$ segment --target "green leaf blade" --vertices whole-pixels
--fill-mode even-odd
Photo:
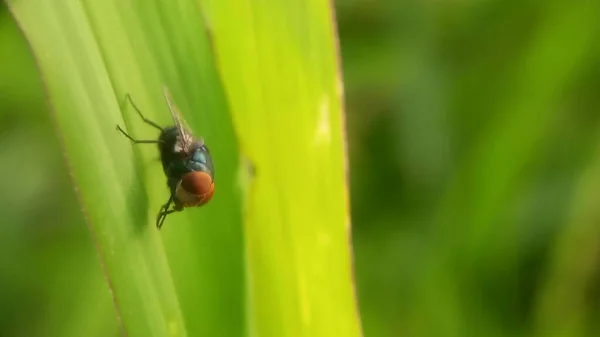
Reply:
[[[243,306],[243,280],[240,202],[235,183],[238,155],[234,133],[203,31],[199,11],[189,12],[187,20],[177,25],[175,20],[182,9],[171,3],[158,5],[145,2],[124,3],[119,1],[71,1],[52,3],[31,0],[10,2],[11,11],[20,24],[38,62],[63,145],[98,252],[105,269],[124,330],[128,336],[224,336],[241,335],[244,329]],[[146,117],[162,125],[172,124],[162,93],[163,83],[169,87],[182,113],[196,134],[205,138],[216,163],[216,198],[206,206],[170,215],[160,233],[154,228],[157,211],[169,196],[156,146],[133,145],[115,129],[118,123],[136,139],[157,139],[158,131],[143,123],[125,97],[128,92]],[[173,48],[171,39],[178,41],[178,36],[200,36],[188,46],[177,41]],[[187,1],[188,7],[196,4]]]
[[[209,14],[216,52],[243,151],[257,172],[249,185],[245,218],[247,263],[250,282],[249,314],[253,323],[253,333],[258,336],[360,336],[361,332],[353,288],[344,145],[341,88],[337,65],[330,3],[322,1],[251,1],[203,1]]]

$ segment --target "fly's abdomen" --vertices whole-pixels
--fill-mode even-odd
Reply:
[[[188,166],[191,170],[204,172],[208,173],[214,181],[214,169],[211,156],[206,146],[202,145],[195,150],[189,161]]]

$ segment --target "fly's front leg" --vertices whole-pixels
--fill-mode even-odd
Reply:
[[[169,208],[173,202],[174,196],[174,192],[172,192],[169,199],[168,200],[161,208],[158,214],[157,218],[156,227],[160,230],[167,216],[168,215],[175,212],[180,211],[177,209],[169,209]]]

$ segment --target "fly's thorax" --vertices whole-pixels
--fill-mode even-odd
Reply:
[[[159,137],[160,142],[158,146],[159,146],[160,155],[164,173],[168,176],[172,176],[174,174],[173,166],[179,161],[180,163],[183,159],[181,154],[174,151],[174,149],[178,141],[178,130],[174,127],[165,127]]]
[[[168,152],[171,152],[175,145],[178,140],[178,131],[176,127],[175,126],[171,126],[169,127],[165,127],[161,133],[159,137],[161,150],[171,150]]]
[[[162,153],[184,157],[188,156],[190,152],[189,144],[194,144],[197,142],[191,134],[192,133],[185,133],[182,135],[180,134],[178,129],[174,126],[170,126],[163,129],[163,130],[159,138],[160,141],[159,148]],[[189,146],[184,146],[184,144],[188,145]]]
[[[184,134],[180,134],[179,129],[175,126],[171,126],[163,129],[163,131],[161,134],[160,139],[162,143],[161,151],[163,150],[170,153],[187,154],[186,150],[189,151],[189,145],[194,144],[198,142],[189,130],[185,130]]]

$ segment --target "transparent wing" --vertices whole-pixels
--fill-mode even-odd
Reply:
[[[190,129],[181,115],[177,107],[173,102],[172,97],[168,88],[163,84],[163,92],[169,108],[171,114],[174,122],[179,134],[182,150],[187,153],[189,151],[192,144],[194,140],[192,135],[190,133]],[[203,143],[203,139],[199,139],[200,142]]]

